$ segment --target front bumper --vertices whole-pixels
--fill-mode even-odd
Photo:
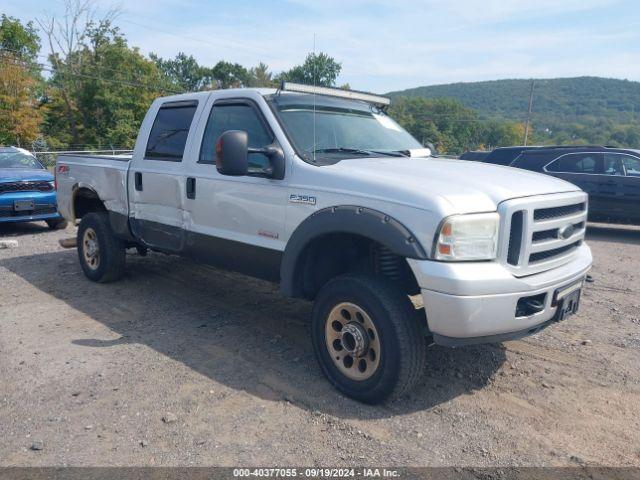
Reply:
[[[22,222],[55,219],[61,218],[57,208],[56,197],[56,191],[52,192],[23,192],[7,193],[0,196],[0,223],[15,222]],[[33,200],[35,209],[26,211],[14,211],[14,202],[22,200]]]
[[[532,334],[552,323],[557,309],[553,302],[554,292],[561,287],[582,281],[591,267],[592,259],[590,249],[584,244],[577,249],[570,262],[545,272],[525,277],[515,277],[496,262],[452,263],[425,261],[413,261],[411,265],[421,287],[428,326],[436,343],[452,346],[479,343],[493,343]],[[520,299],[544,294],[544,308],[530,316],[516,316],[516,309]]]

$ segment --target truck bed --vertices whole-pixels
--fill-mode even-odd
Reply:
[[[56,176],[58,187],[58,205],[60,213],[68,220],[73,222],[76,218],[73,203],[75,193],[80,189],[87,189],[95,192],[104,203],[107,209],[114,212],[128,215],[127,177],[131,155],[59,155],[56,164]]]

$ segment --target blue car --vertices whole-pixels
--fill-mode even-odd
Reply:
[[[2,147],[0,151],[0,223],[15,222],[45,221],[52,230],[66,227],[66,221],[58,214],[54,176],[31,154],[25,150],[13,147]]]

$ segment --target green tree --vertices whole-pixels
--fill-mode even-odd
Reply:
[[[233,88],[244,87],[249,84],[251,76],[248,70],[240,64],[223,61],[219,61],[211,70],[212,77],[218,88]]]
[[[78,76],[77,65],[74,61],[78,59],[78,52],[86,47],[84,43],[90,30],[97,25],[111,24],[118,13],[118,9],[109,9],[100,20],[95,20],[94,16],[96,11],[94,0],[63,0],[64,13],[60,19],[54,16],[36,19],[47,40],[50,52],[49,61],[53,66],[53,77],[49,84],[51,93],[53,97],[51,103],[56,107],[53,111],[64,111],[64,121],[67,125],[61,124],[62,117],[55,115],[47,119],[47,128],[50,132],[52,127],[66,134],[58,138],[50,138],[52,146],[69,146],[80,147],[82,125],[78,123],[78,106],[72,95],[78,84],[77,80],[83,78]]]
[[[249,85],[246,86],[259,88],[276,87],[278,82],[273,78],[273,74],[269,71],[269,67],[265,63],[260,62],[257,66],[249,70]]]
[[[458,101],[447,99],[406,98],[402,97],[394,100],[389,113],[415,137],[424,144],[431,141],[439,151],[450,153],[460,153],[480,143],[480,124],[476,113],[472,110],[465,107]]]
[[[3,14],[0,18],[0,144],[27,144],[38,138],[40,125],[42,121],[42,110],[40,106],[41,87],[42,81],[38,67],[35,62],[40,49],[40,41],[33,24],[29,22],[24,25],[18,20],[7,16]]]
[[[240,64],[224,61],[220,61],[212,68],[200,65],[193,56],[181,52],[173,59],[164,59],[152,53],[150,57],[173,87],[180,91],[196,91],[219,88],[258,87],[275,87],[276,83],[267,65],[261,62],[255,68],[247,69]]]
[[[0,17],[0,50],[5,54],[10,54],[21,60],[35,62],[39,53],[41,47],[40,40],[33,22],[28,22],[24,25],[17,19],[2,14]]]
[[[47,134],[61,144],[99,148],[109,148],[113,146],[130,148],[134,144],[139,126],[148,107],[157,96],[170,93],[172,84],[164,77],[155,62],[144,57],[137,48],[131,48],[122,34],[108,20],[88,25],[79,41],[78,47],[64,58],[56,58],[50,82],[50,105],[47,120]],[[77,125],[75,138],[68,126]],[[70,114],[72,118],[71,123],[67,120]],[[72,107],[69,112],[67,102]]]
[[[458,100],[444,98],[430,99],[418,97],[400,97],[395,99],[390,108],[390,114],[405,128],[424,144],[432,142],[441,153],[459,154],[467,150],[512,145],[521,143],[524,135],[524,126],[519,123],[504,121],[492,121],[488,122],[480,120],[477,113],[473,110],[463,106]]]
[[[480,136],[481,145],[477,145],[488,149],[498,147],[522,144],[524,136],[524,131],[525,127],[522,123],[518,123],[503,121],[491,121],[487,122],[483,122],[481,126],[481,138]],[[529,134],[532,135],[532,127],[530,126]]]
[[[152,53],[150,55],[151,60],[155,62],[157,67],[176,90],[187,92],[204,90],[211,87],[212,77],[212,69],[201,66],[192,55],[188,55],[180,51],[174,59],[164,59]]]
[[[318,54],[312,53],[308,54],[303,64],[296,66],[289,70],[280,74],[278,79],[311,85],[326,86],[334,86],[342,68],[341,64],[327,54],[321,52]]]

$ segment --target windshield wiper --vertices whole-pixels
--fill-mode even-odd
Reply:
[[[311,151],[312,155],[314,153],[349,153],[363,155],[371,155],[370,151],[353,148],[341,147],[335,147],[333,148],[318,148]]]
[[[311,153],[348,153],[360,155],[381,155],[397,157],[404,157],[408,156],[404,152],[400,151],[389,151],[369,150],[353,148],[343,147],[336,147],[332,148],[321,148],[313,150]]]
[[[391,151],[386,151],[368,150],[368,151],[373,153],[396,157],[408,157],[409,155],[404,151],[397,150]]]

